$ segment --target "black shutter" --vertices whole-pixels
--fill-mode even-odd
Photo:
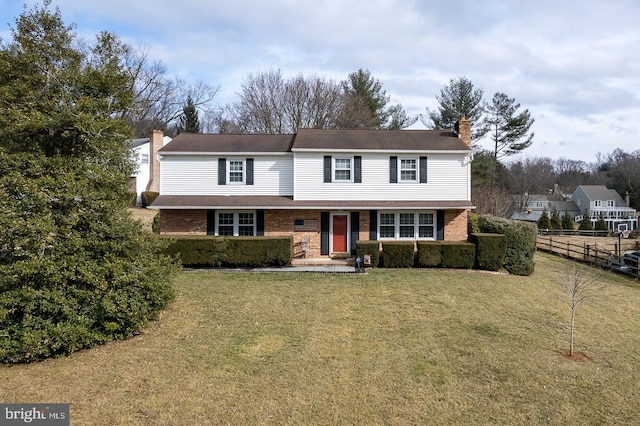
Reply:
[[[439,240],[444,240],[444,210],[438,210],[437,213],[436,217],[437,233],[436,239]]]
[[[226,183],[226,158],[219,158],[218,161],[218,185],[225,185]]]
[[[419,182],[422,183],[427,183],[427,157],[420,157],[419,160]]]
[[[257,236],[264,236],[264,210],[257,210],[256,213],[256,232]]]
[[[215,219],[216,213],[215,215],[215,210],[207,210],[207,225],[206,223],[207,229],[207,235],[215,235]]]
[[[329,238],[330,216],[330,212],[321,212],[321,255],[329,255]]]
[[[356,243],[359,238],[359,212],[351,212],[351,218],[350,216],[351,224],[351,254],[354,255],[356,254]]]
[[[377,240],[377,227],[378,211],[376,210],[371,210],[370,213],[370,225],[369,240],[373,241]]]
[[[392,183],[397,183],[397,179],[398,175],[397,172],[397,166],[398,158],[395,156],[391,156],[390,159],[390,166],[389,170],[390,170],[389,182]]]
[[[354,182],[357,183],[362,183],[362,157],[360,156],[355,156],[354,159]]]
[[[331,178],[332,172],[331,174],[332,168],[332,157],[330,156],[324,156],[324,183],[329,183],[333,180]]]
[[[246,185],[253,185],[254,183],[254,159],[252,158],[247,158],[245,162],[246,164]]]

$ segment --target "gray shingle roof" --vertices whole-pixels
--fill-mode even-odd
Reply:
[[[382,150],[405,151],[457,150],[470,151],[469,147],[452,131],[432,130],[336,130],[314,129],[299,129],[293,147],[294,151],[299,149],[312,150]]]
[[[592,200],[615,200],[616,206],[626,206],[626,205],[620,195],[614,190],[610,189],[603,185],[582,185],[580,186],[587,196]]]

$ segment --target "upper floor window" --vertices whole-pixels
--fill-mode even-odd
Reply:
[[[594,207],[602,207],[602,200],[594,200]]]
[[[142,154],[141,157],[141,164],[149,164],[149,155],[147,154]]]
[[[228,162],[228,182],[232,184],[235,183],[240,183],[240,184],[244,182],[244,172],[245,168],[244,166],[245,162],[241,159],[229,159]]]
[[[352,158],[334,158],[334,181],[352,182]]]
[[[615,207],[615,201],[613,200],[607,200],[607,207]]]
[[[417,158],[400,158],[400,182],[417,182]]]

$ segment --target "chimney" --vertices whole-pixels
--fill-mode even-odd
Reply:
[[[630,205],[630,196],[628,191],[626,191],[625,194],[625,202],[627,207],[631,206]]]
[[[149,175],[149,181],[146,188],[146,191],[159,192],[160,174],[160,166],[157,153],[159,149],[163,147],[163,139],[164,135],[162,130],[153,130],[150,137],[149,168],[150,166]]]
[[[463,116],[458,121],[455,126],[456,133],[458,133],[458,137],[468,146],[471,147],[471,123]]]

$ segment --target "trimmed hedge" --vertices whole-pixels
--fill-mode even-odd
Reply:
[[[371,257],[371,265],[369,266],[375,267],[379,266],[380,260],[380,246],[379,241],[375,240],[360,240],[356,242],[356,255],[360,257],[364,261],[364,255],[368,253]]]
[[[506,253],[507,243],[507,238],[503,234],[483,233],[470,233],[470,240],[476,245],[476,258],[475,267],[478,269],[492,271],[497,271],[502,267]]]
[[[170,244],[164,251],[165,254],[178,258],[184,266],[207,267],[218,267],[222,266],[225,260],[227,245],[226,239],[222,237],[202,236],[160,236],[160,238],[166,238],[171,240]]]
[[[475,260],[475,245],[469,242],[463,241],[420,241],[417,243],[418,249],[418,266],[423,267],[440,267],[462,269],[469,269],[473,267]]]
[[[482,233],[496,233],[505,235],[507,241],[506,252],[503,266],[510,274],[527,276],[532,274],[535,266],[534,259],[536,248],[537,229],[534,224],[495,217],[488,215],[480,215],[478,218],[478,225]]]
[[[153,203],[158,196],[159,196],[159,192],[149,191],[145,191],[141,193],[141,203],[143,208],[145,208]]]
[[[414,242],[397,242],[386,242],[382,243],[383,261],[383,266],[386,268],[410,268],[414,266],[415,261],[414,246]]]
[[[282,266],[290,263],[293,256],[293,241],[291,237],[226,237],[226,253],[223,265],[237,267],[253,267]]]
[[[165,251],[165,254],[177,257],[184,266],[203,267],[254,267],[281,266],[290,263],[293,255],[293,243],[291,237],[233,237],[193,236],[182,235],[178,236],[160,236],[173,240]]]

